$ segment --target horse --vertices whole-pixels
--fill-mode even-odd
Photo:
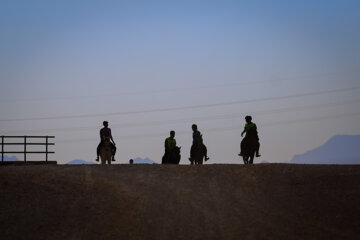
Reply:
[[[203,161],[206,156],[205,157],[205,153],[204,148],[206,147],[202,144],[198,144],[197,146],[193,145],[191,151],[191,158],[189,158],[191,165],[199,165],[203,164]]]
[[[165,153],[162,159],[162,164],[179,164],[181,158],[180,151],[181,147],[174,146],[176,147],[171,151]]]
[[[105,139],[102,146],[100,150],[101,164],[104,165],[106,164],[106,160],[108,164],[111,164],[111,162],[113,154],[112,145],[109,138],[105,138]]]
[[[247,136],[249,137],[244,138],[244,146],[242,150],[244,164],[253,164],[254,157],[259,144],[258,139],[252,135]]]

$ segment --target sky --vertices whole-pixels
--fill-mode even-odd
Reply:
[[[127,163],[131,158],[148,157],[159,163],[164,152],[164,141],[171,129],[175,131],[178,145],[183,147],[181,164],[187,164],[192,140],[191,124],[197,123],[208,149],[209,163],[241,163],[238,155],[245,115],[251,115],[258,128],[262,156],[254,162],[289,162],[295,154],[300,154],[320,146],[333,136],[340,134],[360,135],[360,45],[360,2],[356,0],[315,0],[290,1],[286,0],[192,1],[79,1],[1,0],[0,5],[0,135],[44,135],[55,136],[55,145],[50,148],[56,152],[51,158],[61,164],[77,159],[95,161],[101,123],[107,119],[117,146],[117,163]],[[39,159],[45,156],[28,155],[28,159]]]

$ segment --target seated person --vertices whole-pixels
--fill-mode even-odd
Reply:
[[[101,141],[98,146],[97,149],[97,156],[96,161],[99,161],[99,157],[101,148],[103,145],[105,139],[108,138],[111,140],[112,150],[112,161],[115,161],[115,157],[116,149],[115,145],[116,145],[112,137],[111,130],[112,129],[108,128],[108,123],[109,122],[105,121],[103,123],[104,129],[103,127],[100,131],[100,137]]]
[[[193,143],[191,147],[190,155],[190,159],[188,160],[192,161],[195,154],[195,152],[198,148],[202,148],[203,152],[203,156],[205,157],[205,161],[209,160],[209,158],[207,155],[207,147],[204,145],[202,136],[200,132],[199,130],[198,132],[197,125],[195,124],[192,125],[193,135]]]
[[[241,151],[239,155],[239,156],[243,156],[243,149],[245,149],[247,141],[249,140],[249,136],[252,135],[254,136],[257,141],[256,153],[256,157],[260,157],[259,150],[260,146],[259,139],[257,131],[257,127],[255,123],[252,122],[252,118],[251,116],[247,116],[245,117],[246,123],[243,131],[241,134],[242,137],[245,132],[245,136],[241,142],[240,149],[241,147]]]

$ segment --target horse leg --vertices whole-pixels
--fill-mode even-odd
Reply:
[[[203,164],[203,156],[202,156],[198,158],[198,164],[201,165]]]
[[[253,164],[253,162],[255,155],[255,151],[250,154],[250,159],[249,164]]]
[[[244,154],[243,158],[244,164],[248,164],[248,156],[245,156]]]

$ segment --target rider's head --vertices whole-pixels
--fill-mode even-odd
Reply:
[[[195,124],[192,125],[192,130],[195,131],[197,130],[197,125]]]
[[[108,121],[103,121],[103,125],[104,127],[108,127]]]
[[[171,130],[170,133],[170,137],[175,137],[175,131]]]
[[[245,118],[246,122],[250,123],[252,121],[252,117],[250,116],[246,116]]]

